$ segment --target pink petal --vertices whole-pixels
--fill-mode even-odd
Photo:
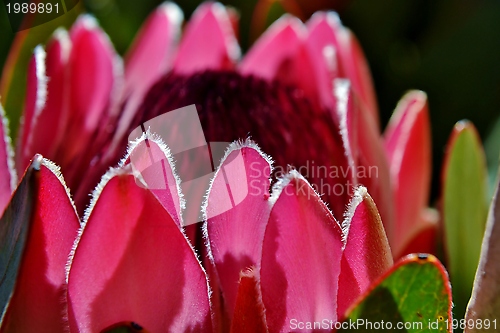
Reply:
[[[67,325],[62,316],[65,308],[64,299],[66,287],[65,278],[67,258],[71,250],[80,225],[76,212],[60,174],[59,168],[47,160],[43,160],[39,157],[34,163],[38,163],[39,170],[36,177],[37,194],[33,199],[36,204],[33,213],[27,241],[17,279],[16,285],[6,313],[3,319],[1,332],[67,332]]]
[[[115,79],[115,52],[108,38],[98,26],[94,18],[90,16],[85,15],[80,17],[71,30],[70,35],[73,45],[68,63],[69,87],[69,108],[70,116],[68,126],[65,132],[63,145],[58,152],[58,159],[70,182],[74,176],[69,173],[71,170],[68,166],[75,163],[75,159],[89,148],[90,139],[103,124],[103,120],[111,103],[110,97]]]
[[[240,279],[239,283],[235,309],[234,319],[231,326],[231,333],[264,333],[268,332],[267,326],[265,320],[264,307],[262,303],[262,299],[260,293],[259,282],[256,269],[253,268],[240,274]]]
[[[317,87],[318,83],[313,69],[312,60],[304,44],[306,32],[305,27],[299,19],[288,15],[285,15],[275,22],[260,38],[249,51],[240,64],[239,71],[244,75],[254,75],[270,81],[276,79],[285,84],[300,87],[314,102],[318,97]]]
[[[394,253],[398,257],[406,254],[401,252],[409,240],[410,235],[420,228],[419,224],[421,211],[427,206],[431,176],[431,149],[430,126],[426,94],[420,91],[411,91],[402,98],[397,107],[385,133],[385,148],[389,161],[392,181],[395,191],[397,221],[395,235]]]
[[[200,5],[190,19],[182,38],[174,64],[174,70],[181,74],[191,74],[197,71],[210,70],[224,70],[233,68],[240,55],[240,51],[232,26],[231,20],[225,7],[219,3],[212,3],[208,2]]]
[[[156,196],[159,201],[170,214],[178,226],[183,226],[182,219],[182,208],[184,204],[180,188],[180,180],[175,172],[173,160],[170,151],[160,138],[147,132],[143,134],[140,138],[133,142],[129,148],[129,152],[121,164],[122,167],[126,163],[130,162],[133,169],[141,175],[142,179],[137,181],[138,185],[149,189]]]
[[[103,178],[94,195],[89,209],[84,220],[85,226],[77,245],[70,265],[68,281],[69,311],[69,320],[72,331],[87,332],[99,332],[117,323],[133,321],[149,332],[184,332],[188,331],[205,332],[212,332],[209,296],[206,276],[194,252],[184,235],[169,214],[150,191],[137,186],[129,168],[111,169]]]
[[[437,253],[437,243],[439,240],[439,214],[431,208],[426,209],[421,211],[418,224],[418,228],[414,228],[408,236],[408,241],[405,246],[400,252],[400,256],[413,253]]]
[[[17,176],[16,171],[14,168],[13,153],[8,128],[8,121],[5,115],[3,108],[0,104],[0,155],[0,216],[2,215],[11,198],[12,193],[17,185]]]
[[[344,27],[340,21],[337,14],[333,12],[318,12],[311,18],[307,24],[309,32],[309,39],[314,40],[315,48],[322,55],[325,51],[325,47],[331,50],[334,49],[340,66],[337,70],[339,77],[348,78],[352,83],[353,88],[360,97],[361,101],[364,105],[378,128],[378,110],[374,88],[372,81],[370,71],[366,59],[358,42],[350,30]]]
[[[122,139],[128,129],[133,118],[141,102],[151,85],[162,75],[171,69],[183,18],[183,14],[180,8],[175,4],[170,2],[166,2],[161,5],[152,13],[144,24],[126,56],[125,63],[125,83],[124,92],[127,102],[124,110],[120,117],[114,140],[121,142],[118,138]]]
[[[343,79],[336,79],[334,82],[334,87],[339,107],[338,108],[342,137],[344,142],[344,146],[349,147],[354,160],[354,166],[350,165],[353,175],[355,178],[354,184],[362,185],[366,187],[376,203],[389,240],[392,245],[394,234],[394,211],[393,202],[394,202],[390,176],[389,167],[383,146],[383,142],[377,127],[368,111],[360,104],[356,94],[351,87],[348,80]],[[350,145],[346,145],[346,140],[350,141]],[[342,125],[346,127],[346,132],[345,134]],[[346,147],[346,152],[350,151]]]
[[[67,93],[66,67],[71,47],[71,43],[65,30],[57,30],[47,47],[46,58],[44,63],[47,78],[46,89],[47,96],[45,106],[33,117],[28,134],[27,141],[20,149],[24,160],[20,162],[22,168],[34,154],[38,153],[50,159],[54,159],[58,147],[62,139],[69,115],[67,111],[67,101],[65,97]]]
[[[343,252],[341,272],[339,280],[338,308],[337,310],[339,318],[344,316],[346,311],[360,295],[367,291],[369,286],[386,271],[393,265],[393,261],[391,251],[378,210],[375,204],[364,187],[359,187],[356,191],[352,200],[347,209],[346,217],[343,226],[346,237],[345,247]]]
[[[126,57],[125,74],[126,78],[125,89],[129,93],[140,89],[143,95],[146,89],[150,86],[157,77],[170,69],[177,41],[180,35],[180,30],[183,19],[183,14],[180,8],[174,3],[166,2],[159,6],[148,18],[141,29]]]
[[[33,139],[30,135],[39,116],[46,103],[47,95],[47,80],[45,66],[45,60],[46,54],[44,50],[41,46],[37,46],[35,49],[28,66],[25,106],[24,112],[22,118],[17,145],[16,154],[16,164],[18,174],[23,174],[30,161],[34,154],[33,147]]]
[[[261,256],[262,243],[265,227],[269,218],[271,207],[269,196],[271,165],[269,157],[265,156],[253,142],[247,141],[241,145],[233,143],[228,150],[216,174],[208,193],[205,211],[208,218],[204,225],[210,257],[215,265],[218,278],[228,313],[232,319],[238,292],[238,283],[241,271],[258,264]]]
[[[342,251],[342,230],[325,205],[304,178],[294,170],[276,185],[273,191],[272,200],[276,200],[265,232],[260,273],[263,303],[266,309],[266,318],[271,332],[289,332],[291,320],[306,321],[320,321],[326,318],[337,321],[337,307],[336,303]]]

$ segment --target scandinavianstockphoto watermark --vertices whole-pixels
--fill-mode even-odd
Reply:
[[[278,179],[285,177],[293,170],[295,170],[308,180],[315,180],[309,184],[318,194],[329,196],[336,196],[353,195],[353,190],[357,185],[349,180],[352,176],[360,183],[364,183],[364,180],[378,178],[379,176],[379,171],[377,166],[342,166],[332,165],[328,166],[322,165],[317,165],[314,160],[307,160],[305,164],[295,168],[291,166],[284,167],[280,166],[275,167],[272,174]],[[250,164],[250,179],[249,183],[250,191],[250,195],[260,196],[264,194],[259,182],[263,172],[260,167],[259,163],[255,162]],[[305,191],[305,184],[301,185],[297,184],[296,191],[302,195],[306,195],[311,192]]]

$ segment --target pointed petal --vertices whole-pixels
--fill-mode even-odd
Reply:
[[[326,318],[336,321],[337,308],[336,303],[342,251],[342,230],[325,205],[304,178],[294,170],[276,185],[271,199],[276,200],[265,232],[260,275],[263,301],[266,309],[266,318],[270,332],[288,332],[290,328],[290,320],[307,321],[320,321]]]
[[[49,161],[44,159],[41,163],[36,176],[37,195],[34,199],[35,204],[28,236],[13,295],[10,300],[9,306],[2,322],[1,332],[67,332],[67,325],[62,316],[65,309],[64,303],[66,286],[65,276],[67,259],[70,253],[80,225],[76,212],[58,168]]]
[[[125,108],[120,116],[114,135],[113,141],[119,143],[126,134],[132,120],[136,113],[139,106],[150,87],[159,77],[171,69],[173,62],[178,40],[181,32],[181,26],[184,18],[182,11],[176,4],[169,2],[165,2],[158,7],[147,19],[134,41],[125,58],[125,79],[124,96],[127,100]],[[116,148],[114,143],[110,149],[115,150]]]
[[[158,7],[147,19],[126,56],[125,63],[125,74],[126,76],[125,89],[127,93],[132,93],[136,90],[140,90],[142,96],[149,87],[158,76],[169,70],[172,65],[173,56],[180,33],[181,25],[183,21],[183,15],[182,11],[176,4],[169,2],[165,2]]]
[[[342,256],[342,263],[339,281],[338,307],[337,311],[339,318],[344,316],[346,311],[360,295],[367,291],[369,286],[393,265],[393,261],[391,251],[378,210],[375,204],[364,187],[359,187],[355,192],[354,196],[347,210],[346,217],[343,223],[344,233],[346,236],[345,247]]]
[[[236,301],[234,317],[231,327],[231,333],[266,333],[268,330],[265,322],[264,307],[262,303],[262,299],[260,293],[259,282],[257,274],[259,272],[254,268],[241,273]]]
[[[47,81],[45,65],[45,61],[46,53],[42,46],[38,45],[35,49],[28,66],[27,83],[25,103],[25,107],[20,128],[16,152],[16,164],[18,174],[23,174],[30,161],[33,156],[33,139],[30,135],[40,114],[46,103],[47,95]]]
[[[200,5],[194,13],[187,26],[181,42],[179,46],[179,50],[174,63],[174,70],[181,74],[191,74],[197,71],[210,70],[221,70],[234,68],[235,62],[240,58],[240,51],[232,26],[231,20],[225,7],[219,3],[210,3],[209,2]]]
[[[184,205],[180,185],[180,180],[175,171],[173,159],[169,149],[158,136],[146,132],[139,138],[131,143],[128,154],[120,164],[122,166],[129,161],[133,169],[141,178],[135,180],[138,185],[149,189],[156,196],[159,201],[171,216],[179,227],[183,226],[182,219],[182,209]]]
[[[484,237],[481,249],[481,254],[478,268],[476,273],[472,295],[468,307],[466,315],[466,321],[471,320],[479,322],[486,323],[486,320],[493,321],[497,319],[500,312],[500,286],[498,282],[500,278],[500,268],[498,264],[500,259],[500,244],[498,240],[500,236],[500,182],[497,187],[496,192],[491,203]],[[469,333],[478,332],[483,332],[483,330],[475,326],[466,328],[465,332]]]
[[[58,147],[62,139],[69,115],[67,111],[67,101],[65,97],[67,93],[67,84],[65,71],[71,47],[71,42],[66,31],[62,30],[57,30],[47,47],[45,63],[46,79],[48,80],[46,89],[47,91],[46,102],[43,108],[39,112],[34,115],[24,147],[20,147],[24,158],[21,167],[35,154],[38,153],[50,159],[54,159]]]
[[[244,75],[254,75],[265,79],[271,81],[276,79],[285,84],[301,88],[306,95],[314,102],[319,98],[318,91],[318,84],[313,67],[312,60],[304,44],[306,32],[304,25],[299,19],[289,15],[284,15],[271,26],[266,32],[254,45],[249,51],[240,64],[239,71]]]
[[[2,215],[10,200],[11,200],[11,196],[17,185],[17,174],[14,165],[14,155],[11,144],[11,140],[9,134],[9,130],[8,121],[2,106],[0,103],[0,216]]]
[[[377,206],[390,243],[393,244],[394,240],[394,207],[393,191],[391,187],[389,167],[383,146],[383,143],[376,125],[367,110],[361,104],[349,81],[345,79],[334,79],[334,88],[338,105],[337,111],[339,115],[339,123],[346,153],[346,157],[352,156],[354,161],[349,161],[350,172],[354,179],[352,185],[362,185],[366,187],[371,195]]]
[[[110,98],[115,78],[116,54],[107,36],[98,26],[96,20],[88,15],[82,15],[71,29],[70,34],[73,46],[71,50],[68,64],[69,78],[69,111],[71,115],[65,132],[63,145],[58,152],[58,158],[70,184],[72,184],[72,177],[66,169],[76,157],[89,148],[89,140],[99,127],[103,125],[103,118],[110,105]]]
[[[206,276],[193,250],[182,232],[168,213],[149,190],[137,186],[129,168],[123,169],[111,169],[103,178],[95,192],[89,209],[84,220],[85,226],[75,248],[73,259],[69,265],[68,287],[70,328],[75,331],[86,332],[98,332],[118,323],[132,321],[152,332],[184,332],[189,331],[212,332],[210,312],[209,293]]]
[[[396,258],[406,254],[401,252],[403,248],[408,245],[410,235],[420,228],[420,213],[427,205],[430,190],[431,172],[431,149],[430,124],[428,111],[427,96],[422,91],[411,91],[404,96],[396,108],[384,136],[385,142],[385,148],[389,161],[392,183],[395,190],[396,223],[394,251]]]
[[[209,248],[209,254],[215,266],[228,313],[232,317],[237,297],[240,272],[259,263],[260,259],[265,226],[269,218],[271,207],[269,196],[271,165],[269,157],[265,156],[253,142],[249,141],[242,144],[233,143],[226,153],[211,185],[204,210],[207,217],[204,228]]]
[[[353,88],[360,97],[361,100],[370,115],[374,120],[376,126],[378,129],[378,110],[375,93],[368,64],[361,48],[357,40],[350,30],[344,27],[335,12],[318,12],[308,21],[307,26],[309,31],[310,39],[314,37],[316,48],[322,48],[323,52],[318,54],[323,54],[326,46],[328,51],[328,49],[334,49],[340,65],[338,69],[339,77],[349,79],[352,83]]]

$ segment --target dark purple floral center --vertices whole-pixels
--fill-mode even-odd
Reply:
[[[343,178],[332,177],[331,167],[346,168],[344,152],[339,132],[332,119],[329,110],[318,110],[300,88],[283,85],[276,81],[271,82],[252,76],[244,76],[232,71],[207,71],[188,76],[182,76],[171,72],[159,80],[149,91],[131,127],[134,128],[148,120],[165,113],[195,103],[207,142],[222,141],[229,142],[250,137],[268,154],[274,159],[277,176],[282,175],[290,165],[295,167],[315,185],[318,192],[326,194],[324,198],[329,203],[337,218],[341,218],[346,202],[347,195],[345,186],[349,186]],[[333,186],[338,183],[345,187],[337,187],[334,192]]]

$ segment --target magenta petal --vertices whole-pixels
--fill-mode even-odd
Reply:
[[[156,9],[149,17],[143,26],[126,56],[125,61],[125,84],[124,91],[127,102],[124,110],[120,117],[117,132],[114,136],[120,138],[125,135],[130,123],[147,91],[157,78],[172,68],[174,53],[177,47],[177,42],[180,35],[181,25],[183,21],[183,14],[180,8],[176,4],[169,2],[165,2]]]
[[[240,272],[260,262],[262,243],[265,227],[269,218],[271,207],[269,200],[269,195],[271,164],[269,157],[265,156],[253,142],[248,141],[242,144],[233,143],[230,147],[217,172],[209,190],[204,211],[208,218],[204,225],[205,232],[208,242],[210,256],[215,266],[228,313],[232,317],[236,301]]]
[[[174,69],[177,73],[184,74],[191,74],[197,71],[208,70],[217,70],[232,69],[240,56],[240,51],[232,26],[231,20],[225,7],[219,3],[212,3],[208,2],[199,6],[190,19],[182,38],[174,64]]]
[[[130,163],[132,167],[141,177],[135,180],[138,185],[149,189],[157,198],[174,220],[179,227],[183,226],[182,219],[182,210],[184,205],[180,185],[180,180],[175,171],[173,160],[169,149],[157,136],[147,132],[135,141],[131,143],[128,153],[120,165],[122,166],[126,163]]]
[[[393,190],[391,186],[390,171],[383,145],[377,126],[364,106],[360,104],[356,94],[351,87],[349,81],[342,79],[335,79],[334,86],[338,105],[339,123],[341,128],[341,132],[347,158],[352,154],[354,162],[349,161],[352,173],[355,178],[354,184],[366,186],[377,205],[389,239],[392,244],[394,233],[394,223]]]
[[[117,323],[133,321],[149,332],[212,332],[208,284],[206,275],[187,239],[170,215],[149,190],[138,187],[129,168],[111,169],[103,178],[95,192],[89,209],[84,220],[84,228],[69,266],[68,287],[70,328],[76,332],[98,332]]]
[[[148,18],[135,40],[125,59],[125,74],[126,80],[125,85],[125,89],[128,93],[138,89],[144,93],[147,88],[151,85],[155,78],[169,70],[172,64],[173,58],[173,52],[175,51],[177,41],[180,35],[180,30],[183,19],[183,15],[181,9],[174,3],[166,2],[158,7]]]
[[[66,284],[66,264],[80,225],[76,212],[60,174],[59,168],[47,160],[37,161],[39,170],[36,176],[37,195],[33,199],[35,204],[28,236],[14,291],[4,318],[2,322],[2,332],[45,332],[50,333],[67,332],[67,323],[63,319]]]
[[[26,94],[25,101],[25,107],[21,123],[17,145],[16,154],[16,164],[18,174],[23,174],[35,152],[32,147],[34,138],[30,135],[39,116],[46,103],[47,95],[47,81],[45,65],[45,60],[46,54],[44,50],[41,46],[37,46],[35,49],[28,66]]]
[[[324,51],[318,54],[331,53],[332,48],[334,50],[340,66],[337,70],[339,77],[346,78],[352,82],[353,88],[360,97],[362,102],[378,126],[378,110],[375,93],[369,68],[361,47],[352,32],[343,26],[337,14],[333,12],[318,12],[311,18],[307,24],[309,31],[310,39],[314,39],[315,47],[318,51],[322,47]],[[324,47],[328,47],[325,51]]]
[[[71,115],[64,137],[64,144],[58,152],[58,159],[68,178],[72,178],[66,168],[77,157],[89,148],[89,140],[103,123],[103,119],[107,116],[107,111],[110,106],[113,86],[115,80],[116,54],[108,38],[98,26],[94,18],[87,15],[80,17],[71,30],[70,35],[73,47],[72,47],[68,64],[69,83],[69,111]]]
[[[290,320],[305,321],[320,321],[326,318],[336,322],[337,316],[337,304],[338,280],[340,272],[340,261],[342,253],[342,232],[338,224],[319,197],[303,177],[294,170],[288,176],[278,182],[273,191],[272,200],[276,200],[269,219],[264,238],[260,275],[263,301],[266,309],[266,317],[270,332],[289,332]]]
[[[397,220],[395,234],[394,254],[398,257],[405,254],[401,252],[414,232],[422,226],[419,226],[421,213],[427,205],[431,176],[431,149],[430,126],[426,94],[420,91],[411,91],[403,97],[397,107],[385,133],[385,149],[389,160],[391,175],[395,192]]]
[[[54,159],[58,147],[62,139],[69,115],[67,109],[67,99],[64,97],[67,93],[67,81],[65,72],[71,47],[71,43],[66,31],[62,30],[57,30],[52,39],[47,46],[45,65],[46,74],[48,81],[46,84],[46,104],[33,118],[27,137],[27,141],[24,145],[19,147],[22,159],[20,167],[23,168],[29,160],[34,154],[38,153],[50,159]]]
[[[5,115],[3,108],[0,103],[0,169],[0,216],[2,215],[11,198],[13,192],[17,185],[17,174],[14,168],[13,152],[11,144],[11,141],[8,130],[8,121]]]
[[[302,22],[298,19],[288,15],[284,15],[271,26],[260,38],[249,51],[240,64],[239,71],[244,75],[254,75],[270,81],[276,79],[287,85],[292,85],[301,88],[314,102],[318,97],[317,85],[323,82],[317,82],[316,73],[312,70],[313,66],[309,53],[305,45],[306,29]]]
[[[346,311],[360,295],[367,291],[368,287],[388,269],[393,265],[393,260],[391,252],[381,219],[376,206],[365,187],[359,187],[355,192],[347,210],[346,216],[343,223],[344,233],[346,234],[345,247],[343,252],[341,272],[339,280],[338,309],[338,314],[339,318],[344,316]]]

